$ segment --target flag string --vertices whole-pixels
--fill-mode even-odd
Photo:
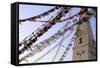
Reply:
[[[30,41],[28,44],[26,40],[25,43],[23,40],[23,43],[19,43],[20,47],[22,44],[30,46],[31,44],[32,46],[33,42],[34,44],[37,39],[37,37],[40,37],[42,35],[55,24],[56,24],[54,21],[52,24],[51,22],[49,26],[44,25],[46,26],[42,29],[44,30],[39,30],[36,34],[32,33],[34,37],[29,38],[29,42]],[[56,18],[57,18],[61,19],[62,16],[60,15],[59,17],[59,15],[62,11],[56,16],[57,17],[52,20],[56,20]],[[26,47],[23,48],[28,49]],[[63,9],[62,8],[62,10],[63,10]],[[58,20],[59,19],[57,19],[57,20]],[[20,55],[20,52],[19,53]]]

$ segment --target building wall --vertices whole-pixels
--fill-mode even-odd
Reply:
[[[77,36],[76,37],[74,42],[75,44],[73,48],[73,59],[74,61],[77,60],[75,61],[80,60],[88,60],[95,59],[96,58],[95,53],[96,55],[96,49],[95,51],[96,48],[95,41],[94,41],[91,28],[88,22],[81,22],[83,23],[79,25],[79,29],[81,30],[80,34]],[[93,53],[94,53],[94,54],[93,55]]]

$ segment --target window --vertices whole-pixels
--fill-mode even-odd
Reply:
[[[83,38],[81,36],[79,39],[79,44],[83,43]]]

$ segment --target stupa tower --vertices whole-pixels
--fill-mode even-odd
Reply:
[[[83,18],[85,19],[82,21],[81,20],[81,24],[79,24],[77,29],[76,36],[74,43],[73,52],[73,61],[82,60],[92,60],[96,59],[96,41],[94,39],[92,31],[90,25],[89,21],[87,19],[88,17],[87,16]]]

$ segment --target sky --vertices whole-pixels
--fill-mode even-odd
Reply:
[[[42,13],[50,9],[56,7],[54,6],[42,6],[36,5],[38,6],[33,5],[35,6],[31,5],[19,5],[19,19],[23,19],[31,17]],[[23,23],[19,25],[19,42],[23,41],[22,40],[33,32],[37,30],[43,23],[44,22],[40,23],[42,22],[35,22],[37,23],[33,22],[28,21],[24,22]],[[63,27],[65,22],[61,23],[55,25],[47,32],[40,37],[39,40],[36,41],[36,43],[38,43],[48,38],[53,35],[60,29],[62,28],[60,27]],[[96,32],[96,28],[95,28],[96,26],[95,21],[96,21],[95,17],[93,17],[90,19],[91,25],[90,23],[93,33],[93,35],[96,41],[96,36],[95,38]],[[73,8],[68,14],[67,13],[65,17],[62,17],[62,20],[69,17],[69,15],[72,16],[80,11],[80,8]],[[51,14],[44,17],[38,20],[48,20],[52,17],[50,16],[54,16],[58,13],[56,12],[59,12],[59,9],[57,10],[56,11],[51,13]],[[72,60],[72,49],[71,49],[68,54],[67,57],[68,61],[71,60]],[[52,52],[54,53],[54,51],[53,51],[52,50],[51,55],[48,55],[48,57],[52,57]],[[45,59],[41,61],[48,60],[46,61],[50,60],[45,58]],[[68,40],[72,38],[67,38],[66,40],[68,41]],[[35,56],[37,57],[41,56],[39,55]],[[50,47],[47,48],[50,49]],[[43,51],[42,54],[44,53]],[[66,45],[68,45],[67,43]]]

